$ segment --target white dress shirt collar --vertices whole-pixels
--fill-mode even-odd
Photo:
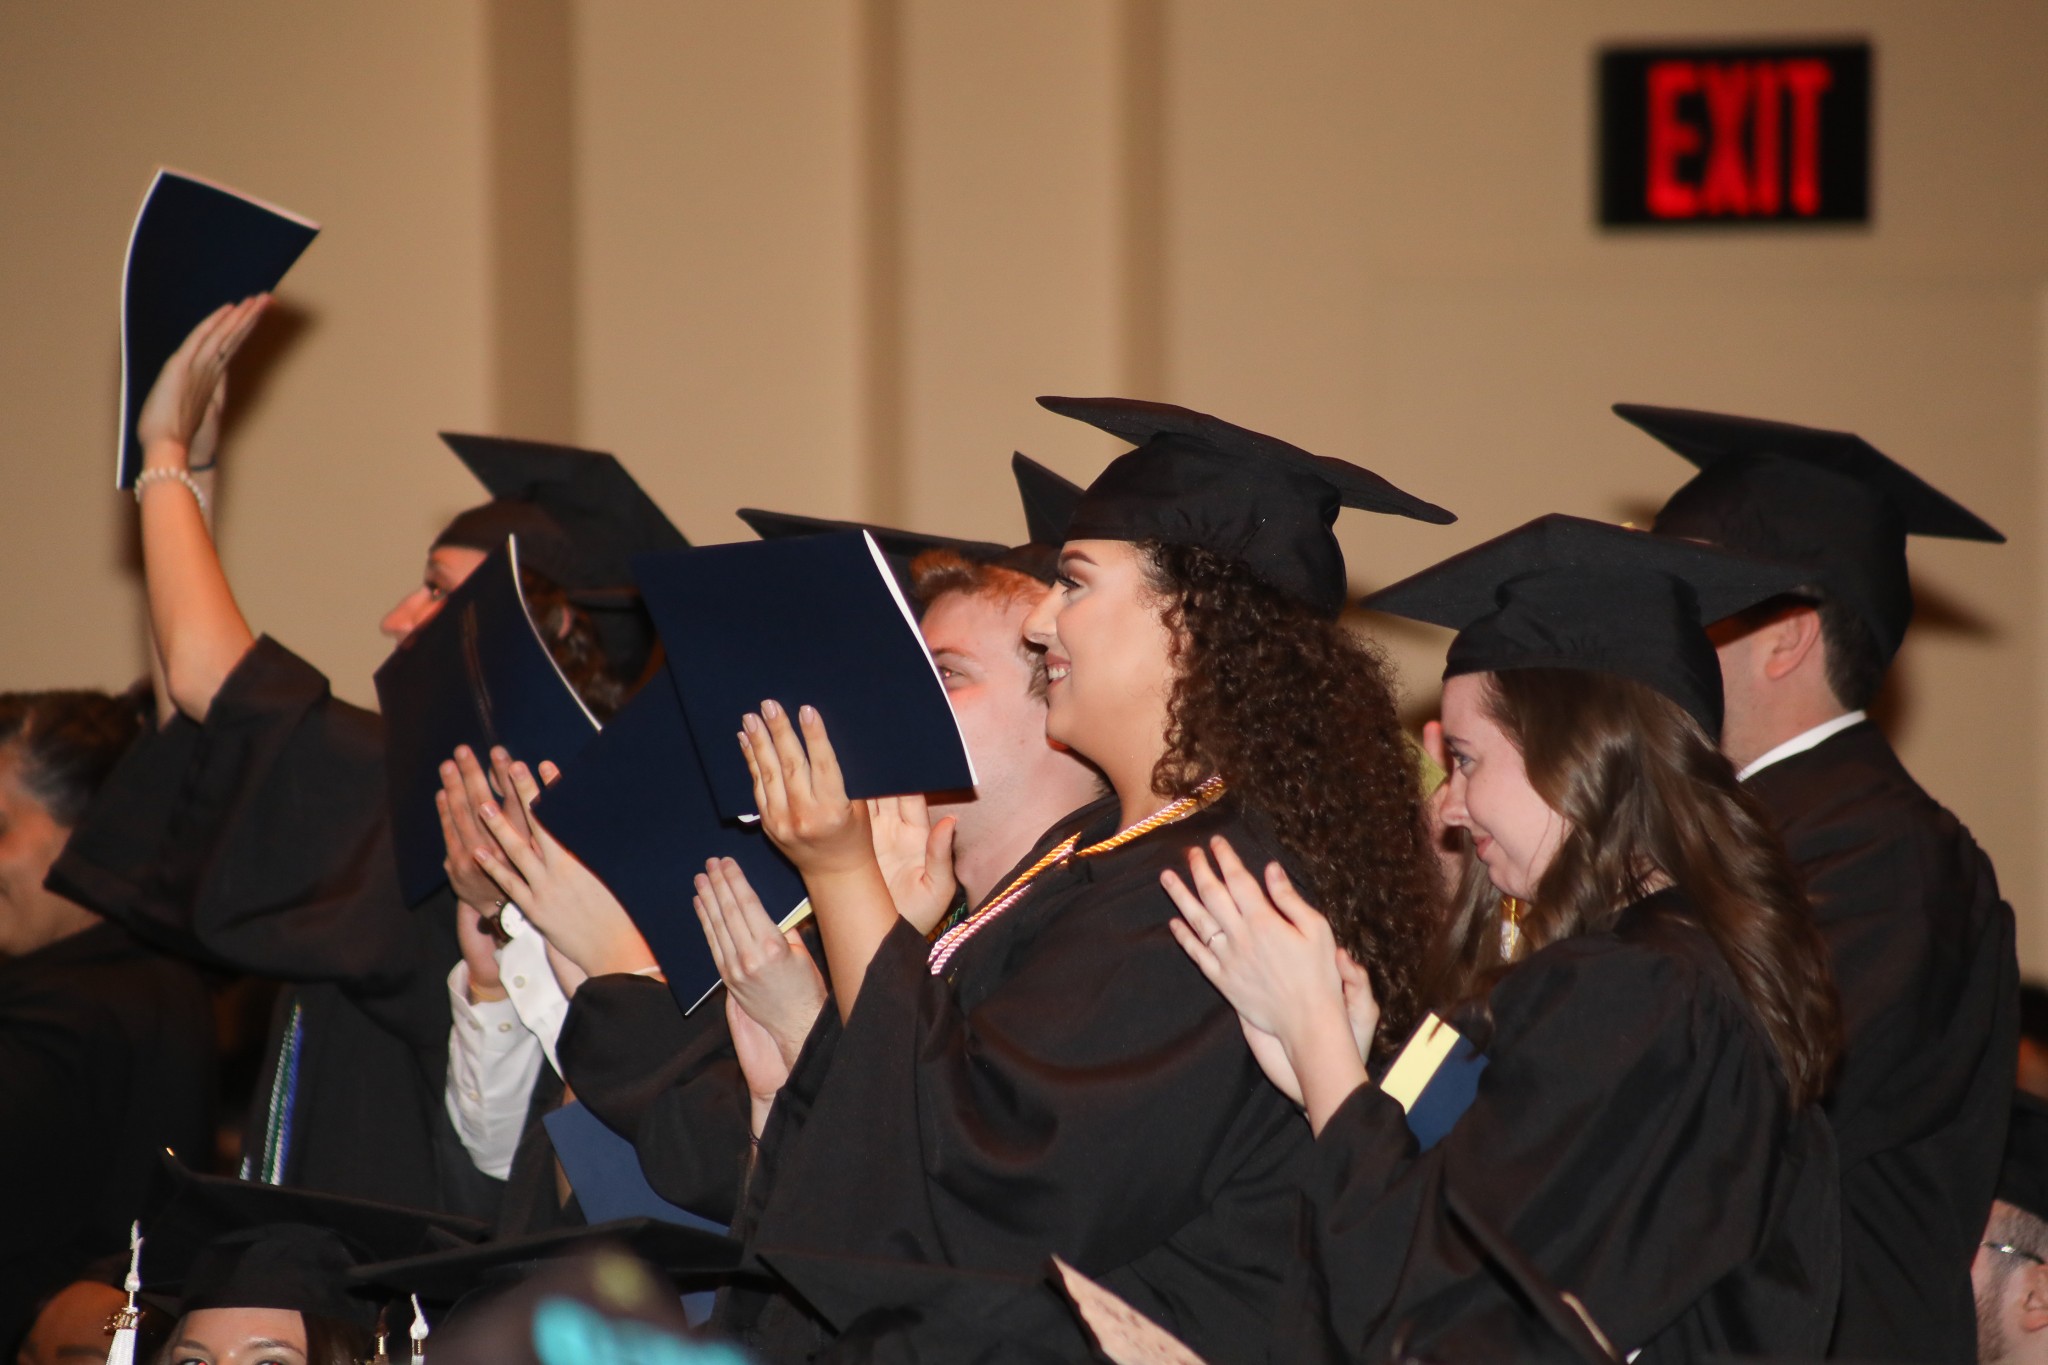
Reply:
[[[1816,747],[1839,732],[1864,721],[1867,717],[1863,710],[1854,710],[1835,717],[1809,729],[1773,748],[1744,767],[1737,774],[1738,781],[1746,781],[1760,771],[1782,760]]]

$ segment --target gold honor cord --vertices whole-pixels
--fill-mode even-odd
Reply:
[[[958,949],[982,927],[1009,909],[1027,893],[1034,880],[1046,870],[1075,859],[1097,856],[1123,846],[1144,835],[1181,820],[1214,802],[1226,791],[1222,776],[1210,776],[1193,792],[1098,843],[1077,850],[1078,834],[1069,836],[1010,882],[986,907],[947,932],[931,949],[930,974],[939,976]]]

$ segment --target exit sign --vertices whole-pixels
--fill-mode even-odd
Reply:
[[[1868,222],[1870,217],[1871,51],[1868,42],[1813,45],[1612,48],[1601,52],[1599,64],[1599,191],[1601,224],[1634,227]]]

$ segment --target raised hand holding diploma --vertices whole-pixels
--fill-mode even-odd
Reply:
[[[872,841],[866,803],[850,801],[823,718],[809,705],[800,708],[801,739],[781,705],[767,699],[758,714],[745,715],[739,736],[763,829],[802,874],[817,919],[842,1019],[849,1018],[870,961],[899,918]]]

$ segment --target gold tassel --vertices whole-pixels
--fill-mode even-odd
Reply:
[[[1519,956],[1522,945],[1522,934],[1518,924],[1523,912],[1522,904],[1517,897],[1507,896],[1501,900],[1500,944],[1502,960],[1512,962]]]
[[[105,1365],[134,1365],[138,1331],[141,1319],[136,1297],[142,1287],[139,1272],[139,1259],[142,1241],[139,1230],[139,1222],[131,1223],[131,1261],[123,1286],[127,1295],[127,1304],[110,1316],[107,1325],[113,1337]]]

